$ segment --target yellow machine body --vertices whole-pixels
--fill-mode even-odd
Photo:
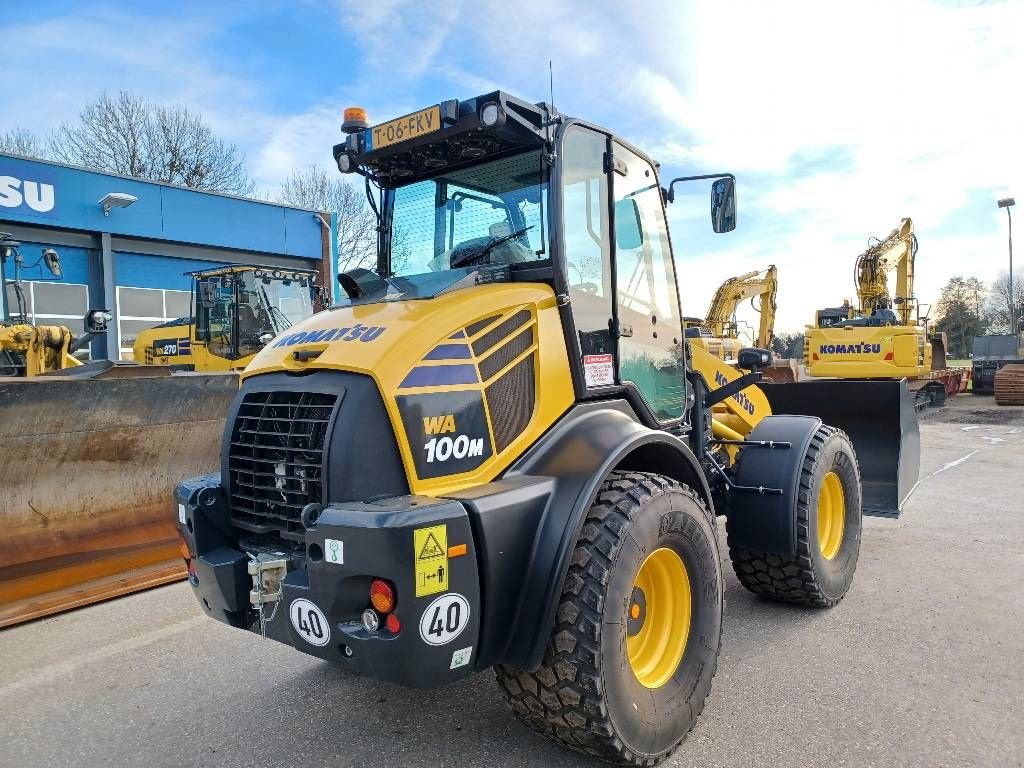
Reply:
[[[197,371],[213,372],[224,371],[241,371],[254,358],[255,353],[232,359],[220,356],[211,352],[208,343],[197,339],[195,323],[167,323],[144,330],[139,333],[133,346],[133,359],[139,363],[175,366],[186,366]]]
[[[24,357],[24,374],[30,377],[78,366],[82,363],[70,353],[73,337],[71,331],[63,326],[37,326],[25,324],[17,324],[8,326],[0,326],[0,350],[16,353]]]
[[[809,375],[816,377],[855,378],[912,378],[922,376],[932,370],[933,353],[923,326],[907,326],[811,328],[805,335],[804,358]]]
[[[489,481],[502,472],[575,402],[571,377],[554,291],[544,284],[489,284],[459,290],[427,300],[395,301],[336,308],[322,312],[297,325],[258,353],[243,375],[243,379],[273,371],[340,370],[372,376],[384,400],[412,493],[430,495],[448,493]],[[430,440],[453,440],[458,435],[484,442],[478,463],[468,471],[441,475],[425,472]],[[496,418],[507,419],[508,403],[503,402],[501,417],[491,407],[506,377],[520,375],[527,381],[520,390],[522,427],[510,442],[501,441]],[[442,401],[441,395],[481,404],[485,422],[475,432],[460,420],[470,418],[471,408],[433,409],[429,401]]]

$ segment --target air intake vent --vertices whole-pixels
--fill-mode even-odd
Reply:
[[[485,394],[492,420],[496,452],[502,451],[524,430],[532,417],[535,403],[534,359],[537,353],[531,353],[485,389]]]
[[[276,530],[288,538],[291,533],[301,537],[300,512],[308,503],[323,503],[324,451],[331,420],[338,398],[336,394],[284,391],[255,391],[244,394],[232,431],[228,460],[232,520],[240,527],[257,532]]]

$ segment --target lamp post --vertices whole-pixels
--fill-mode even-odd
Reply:
[[[997,201],[998,208],[1006,208],[1008,219],[1009,270],[1008,282],[1009,302],[1010,332],[1013,334],[1017,334],[1017,329],[1015,313],[1015,300],[1013,284],[1012,234],[1012,218],[1010,208],[1016,204],[1014,198],[1004,198]]]

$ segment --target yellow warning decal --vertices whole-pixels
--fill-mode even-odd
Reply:
[[[446,524],[413,530],[415,564],[416,596],[421,597],[441,592],[447,591],[449,572]]]

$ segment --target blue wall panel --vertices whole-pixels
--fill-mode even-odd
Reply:
[[[27,281],[46,280],[53,280],[51,273],[47,269],[41,259],[42,249],[52,247],[59,253],[63,274],[62,282],[88,284],[89,280],[89,262],[90,250],[60,245],[52,246],[48,244],[22,241],[19,250],[24,260],[25,264],[21,274],[22,279]],[[14,276],[13,264],[8,260],[6,277],[11,280]],[[37,266],[28,268],[37,262]]]
[[[217,195],[13,157],[0,154],[0,220],[55,226],[74,230],[103,231],[118,235],[319,259],[321,254],[320,224],[311,212],[263,202]],[[106,218],[98,201],[109,192],[126,192],[138,198],[130,207],[112,210]]]
[[[171,290],[191,290],[191,278],[184,273],[224,266],[223,262],[193,260],[122,252],[115,252],[115,281],[117,285],[144,288],[161,288]]]

